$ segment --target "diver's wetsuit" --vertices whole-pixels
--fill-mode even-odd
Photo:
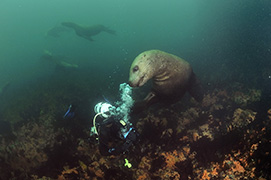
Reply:
[[[104,155],[115,155],[123,153],[128,150],[129,147],[136,141],[138,134],[133,127],[130,127],[125,135],[121,134],[121,128],[123,128],[122,124],[117,120],[111,117],[104,123],[100,124],[99,137],[99,149],[101,154]]]

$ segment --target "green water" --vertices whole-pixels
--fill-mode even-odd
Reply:
[[[157,49],[174,54],[188,61],[191,65],[207,91],[240,83],[246,87],[260,89],[262,93],[262,99],[261,103],[254,105],[254,109],[265,111],[270,107],[271,81],[271,1],[263,0],[256,1],[250,0],[245,1],[239,0],[189,0],[82,0],[78,1],[66,0],[57,0],[53,1],[45,0],[0,0],[0,121],[4,122],[0,132],[6,134],[9,128],[15,128],[25,122],[34,121],[42,114],[51,113],[60,120],[70,103],[74,103],[78,108],[78,123],[81,129],[88,130],[93,116],[93,106],[105,97],[112,102],[119,100],[118,88],[120,84],[128,81],[130,65],[138,54],[146,50]],[[116,32],[115,35],[103,32],[91,37],[95,41],[90,41],[77,35],[72,29],[67,28],[56,37],[49,35],[48,31],[55,27],[62,27],[61,22],[72,22],[84,26],[90,26],[100,24]],[[46,50],[51,54],[55,61],[50,61],[42,58]],[[135,90],[135,97],[143,97],[148,91]],[[58,66],[63,61],[78,68],[67,68]]]
[[[251,81],[250,77],[260,72],[260,69],[270,64],[268,60],[270,53],[270,26],[270,3],[266,1],[218,1],[210,0],[205,2],[201,1],[120,1],[81,1],[77,2],[69,1],[57,1],[53,3],[49,1],[10,1],[2,0],[0,4],[0,20],[1,24],[0,35],[1,41],[0,46],[0,83],[3,87],[7,81],[14,86],[18,83],[36,79],[40,77],[46,77],[54,73],[53,67],[41,63],[40,57],[45,49],[56,55],[66,56],[68,62],[76,64],[85,71],[90,71],[94,74],[99,76],[100,80],[118,84],[127,80],[129,67],[134,57],[144,50],[159,49],[178,55],[191,63],[198,75],[206,77],[206,81],[226,79],[233,74],[242,73],[245,81]],[[78,36],[72,31],[64,32],[57,38],[46,36],[47,31],[65,21],[69,21],[88,26],[97,24],[101,24],[116,31],[116,35],[101,33],[93,37],[94,41],[90,42]],[[96,89],[104,86],[102,82],[100,86],[93,82]]]

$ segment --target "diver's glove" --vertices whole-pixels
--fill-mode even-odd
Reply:
[[[115,148],[111,148],[107,151],[110,153],[114,153],[116,149]]]

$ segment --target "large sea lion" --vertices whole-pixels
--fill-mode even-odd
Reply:
[[[203,92],[200,83],[188,62],[174,55],[158,50],[150,50],[142,53],[137,56],[133,62],[130,69],[129,80],[129,85],[133,87],[139,87],[145,84],[148,80],[153,79],[153,84],[151,92],[147,96],[144,100],[140,103],[142,108],[142,102],[145,108],[157,102],[171,103],[175,103],[181,99],[187,90],[197,101],[201,101],[203,98]]]
[[[77,35],[90,41],[94,41],[93,40],[91,37],[98,34],[102,32],[106,32],[110,34],[115,34],[115,31],[108,28],[102,25],[98,25],[88,26],[85,27],[71,22],[62,22],[61,24],[64,26],[74,29],[74,30]]]

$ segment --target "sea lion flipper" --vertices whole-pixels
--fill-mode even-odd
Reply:
[[[156,94],[152,91],[144,98],[143,102],[144,101],[147,107],[151,106],[151,105],[156,103],[157,101],[158,103],[158,99],[159,99]]]
[[[90,37],[92,36],[87,36],[76,32],[77,35],[90,41],[95,41]]]
[[[115,35],[117,33],[115,31],[108,28],[105,28],[104,31],[110,34]]]
[[[196,101],[201,102],[203,98],[204,94],[203,88],[201,83],[194,73],[191,75],[190,84],[188,91],[190,94]]]
[[[84,36],[82,37],[90,41],[95,41],[90,37],[92,36]]]

